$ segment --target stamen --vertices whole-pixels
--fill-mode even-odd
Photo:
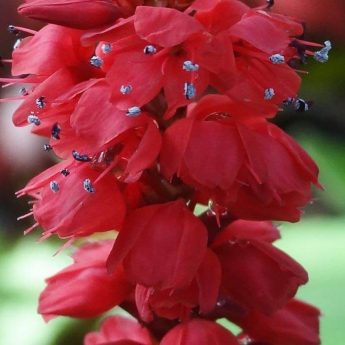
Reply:
[[[47,152],[52,150],[52,146],[48,144],[44,144],[43,147],[44,151],[48,151]]]
[[[275,54],[271,56],[270,55],[269,60],[274,64],[283,64],[285,61],[285,59],[283,55],[279,54]]]
[[[37,32],[37,31],[30,29],[18,26],[10,25],[9,24],[8,29],[9,32],[14,34],[17,35],[21,32],[25,32],[31,35],[35,35]]]
[[[39,97],[35,100],[35,101],[37,108],[42,109],[44,108],[46,104],[45,99],[45,97],[41,96]]]
[[[185,62],[184,60],[183,66],[183,70],[190,72],[194,71],[198,71],[199,69],[199,65],[192,62],[193,61],[187,60]]]
[[[59,186],[58,182],[54,181],[51,181],[50,184],[50,189],[55,193],[57,193],[59,190],[60,189]]]
[[[51,131],[51,135],[54,139],[58,140],[60,139],[60,135],[61,129],[58,123],[55,123],[52,128]]]
[[[288,97],[287,99],[283,101],[283,106],[291,106],[296,100],[296,99],[292,97]]]
[[[99,57],[95,55],[92,58],[91,56],[90,63],[91,65],[97,68],[100,68],[102,66],[103,62],[103,60]]]
[[[120,90],[120,92],[124,95],[128,94],[132,92],[133,88],[131,85],[121,85]]]
[[[319,62],[323,63],[327,62],[329,58],[328,54],[329,52],[332,48],[331,42],[328,40],[329,41],[325,41],[324,44],[325,46],[320,50],[315,52],[314,55],[314,59]]]
[[[157,49],[152,45],[149,45],[145,46],[143,52],[145,53],[143,54],[151,55],[155,54],[157,51]]]
[[[185,96],[187,100],[189,100],[193,99],[196,95],[196,90],[195,86],[191,83],[186,82],[185,84],[184,82],[184,96]]]
[[[88,192],[89,193],[94,193],[96,191],[94,187],[93,187],[90,179],[85,179],[83,182],[83,184],[84,190]]]
[[[72,153],[73,158],[78,161],[83,162],[87,162],[91,161],[91,159],[88,155],[84,154],[80,154],[75,150],[73,150]]]
[[[26,235],[33,231],[35,228],[39,226],[39,223],[36,223],[24,231],[24,235]]]
[[[70,173],[70,171],[66,168],[60,171],[60,172],[63,176],[67,177]]]
[[[275,96],[275,92],[273,88],[267,88],[269,89],[265,89],[264,94],[264,99],[266,100],[270,100]]]
[[[127,114],[125,115],[134,117],[140,115],[141,111],[140,107],[134,106],[130,108],[128,108],[127,113]]]
[[[110,43],[104,43],[103,45],[102,43],[101,49],[104,54],[107,54],[111,52],[112,51],[112,47]]]
[[[27,122],[31,124],[33,124],[37,126],[38,126],[42,123],[41,122],[39,118],[35,113],[31,112],[28,116],[27,118]]]

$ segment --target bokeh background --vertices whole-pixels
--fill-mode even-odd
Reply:
[[[300,97],[314,101],[313,109],[307,113],[282,112],[275,121],[300,142],[316,161],[321,169],[320,179],[325,188],[325,192],[315,191],[315,200],[307,207],[303,220],[296,224],[280,224],[283,238],[277,244],[302,264],[309,272],[310,282],[299,290],[298,297],[318,306],[322,310],[321,333],[323,345],[344,345],[345,339],[345,143],[345,0],[316,1],[312,0],[277,0],[274,10],[300,18],[306,23],[306,39],[321,42],[330,39],[334,45],[330,60],[326,65],[311,61],[306,68],[310,73],[305,76]],[[23,237],[23,230],[31,225],[30,219],[17,222],[16,218],[28,211],[26,200],[16,199],[14,193],[32,177],[53,163],[54,159],[51,153],[44,152],[42,139],[29,134],[28,128],[14,128],[11,122],[11,114],[17,105],[13,102],[0,105],[0,345],[81,345],[83,334],[91,328],[96,328],[99,320],[78,321],[67,318],[55,319],[46,324],[36,312],[38,295],[44,286],[44,278],[53,274],[71,262],[67,251],[53,256],[62,243],[52,239],[38,244],[38,233]],[[16,38],[7,31],[9,23],[38,29],[42,24],[20,18],[16,13],[16,7],[21,2],[12,0],[0,0],[0,56],[9,57]],[[5,87],[0,92],[2,97],[17,92]],[[9,73],[7,66],[1,66],[2,77]],[[252,4],[256,1],[247,0]]]

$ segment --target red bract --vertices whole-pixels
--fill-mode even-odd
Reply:
[[[298,220],[300,213],[299,208],[305,205],[311,198],[311,183],[317,184],[317,167],[307,154],[283,132],[273,125],[262,121],[245,123],[236,119],[236,113],[232,114],[229,103],[219,107],[217,102],[215,108],[207,107],[207,112],[200,113],[198,108],[192,106],[187,118],[177,121],[165,132],[160,160],[162,172],[169,180],[175,174],[196,189],[210,194],[219,203],[229,208],[230,213],[240,218],[255,219],[280,219],[294,221]]]
[[[195,319],[177,326],[165,335],[160,344],[163,345],[204,345],[208,344],[217,345],[239,345],[239,344],[236,338],[232,333],[221,326],[214,322],[207,321],[200,319]]]
[[[19,14],[35,19],[51,23],[79,29],[89,29],[108,24],[114,21],[118,18],[122,16],[122,12],[120,8],[114,5],[111,0],[40,0],[26,0],[25,4],[21,5],[18,9]]]
[[[316,345],[320,344],[319,333],[319,323],[320,311],[316,308],[310,305],[297,300],[290,300],[285,307],[270,316],[263,315],[257,312],[252,312],[242,319],[235,321],[242,327],[244,332],[250,335],[250,338],[256,342],[272,345]]]
[[[161,289],[174,289],[186,287],[193,279],[206,253],[207,235],[206,229],[199,219],[190,212],[181,199],[170,203],[148,206],[135,210],[127,219],[116,241],[108,261],[108,266],[112,270],[122,263],[131,281],[149,287],[153,287]]]
[[[79,248],[73,256],[74,263],[50,278],[46,280],[47,286],[40,295],[38,311],[44,318],[47,321],[57,316],[67,316],[83,318],[96,316],[110,309],[123,301],[131,289],[131,285],[126,281],[124,272],[121,266],[116,271],[110,274],[106,269],[106,259],[110,251],[112,243],[111,241],[104,241],[95,243],[86,244]]]
[[[109,317],[103,321],[100,332],[94,332],[87,334],[84,340],[84,345],[153,345],[149,332],[143,327],[135,320],[133,319],[120,316],[113,316]]]
[[[36,199],[33,206],[33,213],[35,220],[44,228],[43,237],[57,234],[62,238],[85,236],[98,231],[105,231],[120,228],[126,212],[126,208],[123,197],[119,189],[119,185],[113,177],[109,175],[104,176],[99,180],[100,173],[90,167],[86,164],[79,163],[67,164],[63,162],[58,165],[51,168],[45,172],[31,180],[25,188],[19,192],[20,196],[26,194],[32,196]]]

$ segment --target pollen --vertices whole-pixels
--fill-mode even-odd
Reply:
[[[100,68],[102,66],[103,62],[103,60],[99,57],[95,55],[96,56],[91,57],[90,62],[91,65],[95,67]]]
[[[58,140],[60,139],[60,135],[61,129],[58,123],[55,123],[52,127],[51,131],[51,135],[54,139]]]
[[[314,59],[319,62],[323,63],[327,62],[329,58],[328,54],[329,52],[332,48],[331,42],[328,40],[329,41],[325,41],[324,44],[325,46],[320,50],[314,53]]]
[[[196,95],[196,90],[195,86],[191,83],[186,82],[185,84],[184,82],[184,94],[187,100],[189,100],[193,99]]]
[[[91,159],[88,155],[84,154],[81,154],[75,150],[73,150],[72,153],[73,158],[78,161],[83,162],[87,162],[91,161]]]
[[[31,124],[33,124],[37,126],[38,126],[42,123],[41,122],[39,118],[35,113],[31,112],[28,116],[27,118],[27,122]]]
[[[70,172],[66,167],[64,170],[63,168],[60,172],[63,176],[67,177],[70,173]]]
[[[279,54],[274,54],[269,57],[269,60],[274,64],[283,64],[285,61],[285,59],[283,55]]]
[[[83,182],[83,186],[84,190],[88,192],[89,193],[94,193],[96,191],[94,187],[93,187],[90,179],[85,179]]]
[[[199,70],[199,65],[192,62],[193,61],[187,60],[183,62],[183,70],[190,72],[197,71]]]
[[[140,115],[141,111],[140,107],[134,106],[129,108],[128,108],[127,112],[127,116],[131,116],[134,117]]]
[[[51,151],[52,150],[52,146],[48,144],[44,144],[43,147],[44,151]]]
[[[45,97],[41,96],[42,97],[38,97],[35,101],[35,105],[36,103],[37,108],[42,109],[46,106]]]
[[[111,52],[112,51],[112,47],[110,43],[105,43],[101,45],[101,49],[104,54],[107,54]]]
[[[120,91],[123,95],[126,95],[132,92],[133,88],[131,85],[122,85],[121,84]]]
[[[60,189],[58,182],[55,181],[51,181],[50,184],[50,189],[55,193],[57,193]]]
[[[157,49],[152,45],[148,45],[146,46],[145,46],[143,50],[144,54],[151,55],[155,54],[157,51]]]
[[[270,100],[275,96],[275,92],[273,88],[267,88],[266,90],[265,88],[264,95],[264,99],[266,100]]]

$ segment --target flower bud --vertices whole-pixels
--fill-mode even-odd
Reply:
[[[79,29],[90,29],[111,23],[122,15],[121,9],[113,5],[111,0],[30,0],[18,8],[19,14],[26,16],[30,18],[44,21],[51,23]]]

